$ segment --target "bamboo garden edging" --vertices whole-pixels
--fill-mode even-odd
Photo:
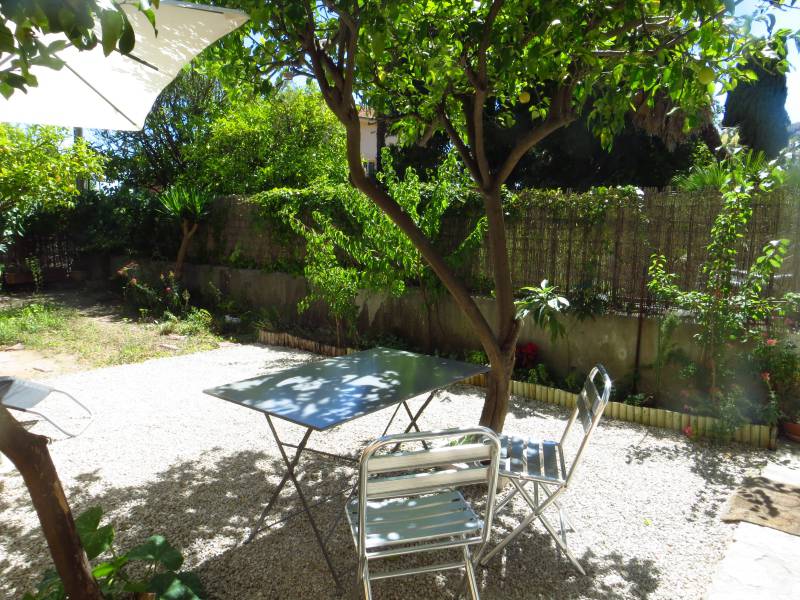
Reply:
[[[704,438],[711,435],[719,419],[713,417],[693,415],[663,409],[629,405],[619,402],[609,401],[604,416],[615,419],[649,426],[681,431],[690,425],[693,436]],[[578,395],[564,390],[521,381],[511,380],[511,394],[568,408],[574,408]],[[754,424],[747,424],[736,428],[732,440],[759,448],[776,449],[778,428],[773,426]],[[486,375],[480,374],[467,379],[465,383],[486,388]]]
[[[719,419],[713,417],[693,415],[662,409],[629,405],[624,403],[609,401],[604,416],[614,419],[682,432],[687,426],[691,426],[692,435],[703,438],[710,436]],[[290,334],[260,330],[258,334],[258,341],[263,344],[288,347],[333,357],[354,353],[356,349],[339,347],[310,340]],[[511,380],[511,394],[568,408],[574,408],[578,395],[564,390],[521,381]],[[775,449],[777,445],[778,426],[746,424],[737,428],[733,435],[733,441],[759,448]],[[465,383],[486,388],[486,374],[480,374],[465,380]]]

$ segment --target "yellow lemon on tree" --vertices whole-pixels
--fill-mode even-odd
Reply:
[[[520,103],[525,104],[529,103],[531,98],[530,93],[526,91],[522,91],[519,95],[519,99]]]
[[[703,85],[707,85],[714,81],[715,77],[715,73],[713,69],[707,66],[703,66],[698,72],[697,77],[699,82]]]

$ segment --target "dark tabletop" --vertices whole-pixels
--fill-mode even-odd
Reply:
[[[489,367],[381,347],[344,356],[313,362],[273,374],[244,380],[205,390],[207,394],[317,430],[325,430],[359,417],[487,371]]]

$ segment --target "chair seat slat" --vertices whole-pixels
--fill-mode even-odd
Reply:
[[[368,511],[371,523],[396,523],[411,520],[423,520],[444,516],[464,509],[464,505],[458,494],[435,494],[435,496],[445,496],[441,501],[434,501],[421,503],[417,502],[418,498],[411,498],[404,502],[394,499],[378,502],[368,502]],[[354,517],[357,517],[358,502],[352,502],[349,508]]]
[[[366,539],[367,549],[402,544],[407,544],[443,538],[472,535],[481,530],[483,525],[482,521],[469,506],[460,494],[456,494],[459,498],[454,502],[451,494],[445,491],[443,501],[453,507],[449,511],[442,513],[436,510],[437,503],[432,502],[422,509],[417,505],[409,505],[413,499],[396,499],[388,500],[383,503],[369,503],[367,512]],[[353,500],[348,507],[348,518],[355,534],[358,535],[358,500]]]
[[[529,440],[527,444],[526,452],[528,468],[527,471],[530,476],[541,476],[540,444],[536,441]]]
[[[501,436],[502,449],[506,449],[505,457],[501,455],[500,472],[504,474],[538,480],[543,482],[562,483],[566,474],[558,468],[561,451],[559,442],[549,441],[525,440],[521,438],[509,436]]]
[[[544,471],[545,477],[556,480],[561,479],[558,466],[558,443],[550,441],[542,442]]]

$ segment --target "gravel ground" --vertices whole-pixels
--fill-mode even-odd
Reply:
[[[260,534],[252,544],[241,545],[261,501],[282,475],[278,449],[271,439],[262,415],[201,394],[202,389],[319,358],[303,352],[249,345],[62,376],[52,382],[75,395],[95,412],[95,421],[79,438],[63,439],[40,423],[33,430],[55,437],[50,450],[74,511],[100,504],[116,526],[118,547],[127,548],[158,532],[184,551],[187,567],[197,571],[212,598],[244,600],[266,598],[334,598],[333,586],[307,523],[299,518]],[[540,525],[532,528],[478,574],[483,598],[620,598],[685,599],[702,598],[734,529],[718,519],[725,500],[744,475],[762,468],[770,453],[734,446],[714,446],[691,442],[678,435],[611,420],[601,422],[574,485],[562,500],[577,531],[570,536],[570,544],[588,572],[581,577],[556,550]],[[50,559],[20,477],[6,464],[0,470],[0,598],[18,598],[35,583]],[[455,386],[429,407],[421,421],[424,430],[477,423],[483,391],[469,386]],[[506,432],[558,438],[568,414],[563,409],[515,398],[506,423]],[[376,582],[373,588],[376,598],[452,598],[461,578],[456,572]],[[390,413],[382,411],[325,434],[313,435],[310,445],[333,451],[353,450],[381,433]],[[354,471],[310,454],[305,482],[317,497],[347,487]],[[331,540],[337,568],[354,569],[355,553],[347,526],[340,522]],[[497,521],[495,538],[525,512],[519,498]],[[323,528],[338,516],[342,503],[331,502],[314,511]],[[285,437],[299,440],[300,428],[286,424],[280,430]],[[291,511],[297,498],[285,491],[280,510]],[[355,576],[352,570],[344,578],[351,589]]]

